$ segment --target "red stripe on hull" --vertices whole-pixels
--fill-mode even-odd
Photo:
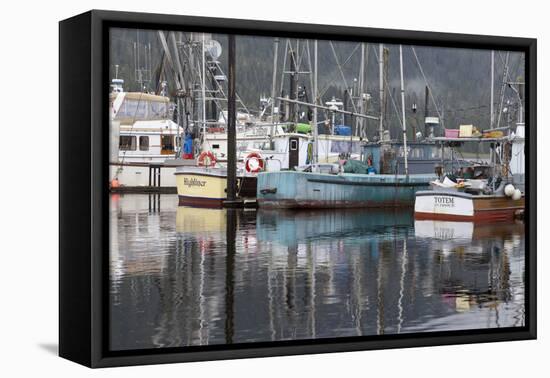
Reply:
[[[434,220],[457,221],[489,221],[493,222],[513,220],[515,216],[515,212],[522,209],[519,208],[515,209],[508,209],[490,210],[474,211],[474,215],[470,216],[446,214],[440,214],[420,212],[415,212],[414,219],[421,220]]]
[[[259,207],[267,209],[317,209],[340,208],[392,208],[405,207],[409,208],[413,206],[413,204],[409,202],[387,201],[389,202],[367,201],[329,201],[307,200],[297,201],[299,200],[276,200],[256,199]]]
[[[224,199],[202,198],[186,196],[179,195],[179,206],[187,206],[207,208],[219,208],[223,207],[223,202],[226,200]]]

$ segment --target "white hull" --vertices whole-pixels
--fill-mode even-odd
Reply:
[[[523,197],[515,199],[502,195],[474,195],[462,192],[434,190],[430,191],[420,191],[416,193],[415,200],[415,219],[427,219],[457,221],[498,221],[511,220],[516,216],[516,212],[523,210],[525,206]]]
[[[428,214],[432,214],[436,216],[463,217],[474,217],[474,206],[473,199],[468,195],[461,195],[457,193],[447,193],[443,191],[433,191],[429,194],[422,192],[417,193],[415,200],[415,213]]]
[[[120,186],[131,187],[149,187],[149,166],[134,166],[114,164],[110,164],[110,181],[117,176]],[[160,170],[161,176],[160,181],[161,187],[169,187],[176,188],[176,180],[175,175],[176,167],[162,167]],[[151,178],[151,185],[153,182],[153,178]]]

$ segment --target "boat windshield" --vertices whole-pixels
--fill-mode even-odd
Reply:
[[[169,103],[166,98],[159,96],[153,96],[144,94],[143,96],[131,96],[127,95],[123,100],[115,115],[114,119],[122,122],[123,123],[145,120],[156,120],[169,118]]]
[[[408,155],[407,156],[408,159],[429,160],[442,159],[442,150],[437,146],[432,144],[428,145],[418,145],[412,144],[407,146]],[[403,145],[400,145],[398,151],[398,156],[403,159],[404,156],[404,149]],[[449,151],[444,151],[445,157],[449,159],[450,155]]]

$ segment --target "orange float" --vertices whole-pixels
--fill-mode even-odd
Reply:
[[[210,151],[204,151],[199,155],[198,160],[198,165],[201,166],[209,167],[215,165],[217,160],[213,153]]]

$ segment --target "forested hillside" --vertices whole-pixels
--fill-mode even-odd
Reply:
[[[487,50],[459,49],[415,46],[418,63],[411,46],[403,46],[404,71],[407,123],[420,125],[424,115],[424,97],[426,80],[436,101],[429,100],[429,113],[433,116],[441,115],[446,128],[455,128],[462,124],[473,124],[481,129],[488,128],[490,121],[491,52]],[[237,41],[237,91],[249,109],[258,110],[260,96],[270,97],[272,87],[274,39],[266,37],[252,37],[238,36]],[[114,78],[114,65],[119,64],[119,77],[125,79],[125,90],[139,90],[135,68],[143,68],[145,64],[144,46],[151,46],[150,79],[147,89],[153,91],[158,89],[159,72],[163,53],[157,32],[114,28],[111,32],[111,74]],[[346,86],[351,87],[360,74],[360,44],[354,43],[320,41],[318,45],[319,88],[324,103],[334,97],[342,99]],[[388,49],[388,70],[387,77],[388,93],[386,115],[393,138],[399,135],[401,104],[399,74],[399,47],[395,45],[385,45]],[[308,44],[304,41],[281,39],[279,43],[279,57],[277,67],[277,96],[282,88],[288,93],[289,76],[282,74],[287,49],[291,45],[297,53],[299,71],[307,72],[313,59],[313,43]],[[366,85],[366,90],[371,96],[368,112],[376,115],[380,113],[379,84],[378,44],[367,44]],[[495,88],[494,93],[495,113],[499,112],[504,68],[507,52],[497,51],[495,55]],[[524,73],[524,55],[513,51],[509,56],[509,80],[522,82]],[[511,89],[505,86],[503,113],[500,125],[516,121],[515,105],[506,106],[506,102],[517,103],[518,95]],[[227,71],[227,37],[222,35],[212,35],[222,45],[223,51],[219,59],[224,70]],[[310,97],[311,82],[308,73],[299,75],[299,85],[305,86]],[[378,126],[375,121],[368,121],[368,135],[375,135]],[[174,94],[176,86],[167,74],[169,91]],[[134,44],[140,47],[139,62],[135,60]],[[287,55],[285,70],[289,70],[289,59]],[[412,111],[413,102],[417,107],[416,113]],[[420,66],[426,78],[421,74]]]

